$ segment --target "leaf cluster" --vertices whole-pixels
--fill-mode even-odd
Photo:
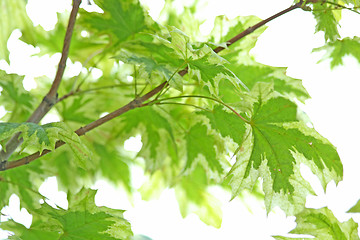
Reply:
[[[341,224],[328,209],[305,209],[306,197],[314,192],[310,184],[300,175],[300,165],[307,165],[319,179],[324,189],[331,180],[337,183],[343,179],[343,167],[335,147],[307,123],[297,105],[310,97],[300,80],[288,76],[285,68],[265,65],[256,61],[250,52],[265,29],[264,24],[278,16],[263,20],[255,16],[239,17],[230,20],[223,16],[216,17],[214,28],[208,36],[200,36],[198,29],[201,23],[189,18],[198,10],[196,3],[177,14],[170,0],[165,2],[163,21],[153,21],[139,1],[94,0],[101,11],[93,12],[80,9],[71,42],[67,58],[81,63],[82,71],[74,77],[62,77],[54,105],[49,106],[61,121],[43,124],[27,121],[38,103],[47,100],[44,96],[53,86],[48,76],[37,78],[38,88],[27,92],[22,85],[23,77],[0,70],[1,104],[7,112],[0,123],[0,138],[2,153],[6,153],[11,137],[22,143],[20,150],[13,153],[10,159],[1,159],[0,188],[0,208],[7,205],[11,194],[19,195],[22,205],[34,216],[30,229],[12,220],[0,223],[0,228],[12,231],[18,239],[130,239],[132,235],[129,222],[123,218],[123,211],[96,206],[94,202],[96,191],[88,189],[99,179],[106,179],[131,195],[139,191],[144,199],[149,199],[166,188],[174,188],[183,218],[194,211],[203,222],[216,227],[221,227],[222,212],[217,199],[207,191],[212,186],[219,186],[232,193],[232,198],[240,197],[246,188],[264,200],[267,213],[278,206],[288,215],[296,216],[298,225],[291,233],[312,235],[320,239],[357,239],[357,224],[352,219]],[[328,50],[332,68],[342,63],[342,57],[350,54],[359,60],[359,37],[341,39],[338,28],[340,18],[339,9],[328,9],[334,6],[357,9],[359,1],[299,1],[280,15],[297,8],[311,11],[317,21],[315,31],[324,33],[325,46],[314,50]],[[70,30],[66,26],[68,13],[61,13],[54,29],[49,31],[27,24],[24,1],[0,0],[9,12],[18,12],[26,18],[12,22],[23,32],[22,40],[40,48],[39,55],[59,53],[64,42],[63,36]],[[39,187],[46,177],[56,176],[61,189],[68,193],[68,209],[50,206],[38,192]],[[131,181],[133,169],[140,166],[149,180],[137,190]],[[141,135],[142,148],[138,153],[127,151],[123,143],[131,137]],[[6,34],[0,37],[0,57],[9,60],[3,44],[15,27],[8,25]],[[243,36],[230,44],[230,40],[240,32]],[[12,169],[5,168],[12,164],[18,164]],[[276,235],[275,239],[291,239]]]

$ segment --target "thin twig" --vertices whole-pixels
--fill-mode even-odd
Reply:
[[[161,101],[172,99],[190,98],[201,98],[211,100],[217,102],[222,105],[229,109],[230,110],[234,113],[241,119],[245,122],[248,123],[250,123],[250,121],[246,119],[233,109],[232,107],[225,103],[220,100],[213,97],[198,95],[187,95],[183,96],[179,96],[166,98],[157,100],[152,103],[154,104],[158,104],[163,102]],[[149,102],[149,106],[151,103],[153,102]]]
[[[40,104],[26,122],[39,123],[42,118],[48,113],[57,100],[57,92],[62,79],[63,74],[66,66],[66,61],[68,57],[69,49],[74,26],[81,1],[82,0],[73,0],[73,6],[71,11],[67,28],[65,36],[63,48],[61,58],[59,62],[57,72],[51,87],[49,91]],[[11,155],[16,149],[16,148],[22,144],[23,140],[19,137],[21,133],[19,132],[14,135],[7,143],[5,148],[1,150],[0,155],[0,169]]]
[[[226,43],[227,47],[228,47],[239,40],[251,33],[255,31],[257,29],[263,26],[267,23],[293,10],[301,7],[303,3],[303,1],[302,0],[297,3],[282,11],[264,20],[263,20],[256,24],[250,27],[245,30],[228,41]],[[226,48],[223,47],[218,47],[214,49],[214,52],[217,53]]]
[[[152,97],[161,92],[163,88],[168,86],[169,82],[165,81],[141,97],[136,98],[127,104],[115,111],[85,126],[78,129],[74,132],[79,136],[82,136],[87,132],[123,114],[132,109],[145,106],[144,102],[148,100]],[[257,29],[263,26],[270,21],[276,18],[297,8],[301,8],[304,2],[301,0],[297,3],[288,8],[270,17],[247,29],[233,38],[228,41],[228,46],[237,41],[248,35]],[[49,150],[44,150],[41,154],[37,152],[33,154],[15,161],[0,163],[0,171],[6,170],[27,164],[48,153],[52,151]],[[188,71],[188,66],[186,68],[178,72],[179,75],[184,76]],[[248,121],[239,114],[229,106],[228,106],[233,112],[245,121]],[[55,149],[65,144],[64,142],[58,141],[55,146]],[[225,49],[220,47],[213,50],[217,53]],[[220,101],[214,98],[212,100],[220,102]]]

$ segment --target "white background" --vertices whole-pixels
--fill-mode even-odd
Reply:
[[[259,62],[274,66],[288,67],[288,75],[292,77],[302,79],[304,85],[312,97],[302,108],[309,116],[318,132],[327,138],[336,146],[344,165],[344,180],[337,186],[330,182],[325,195],[318,180],[304,170],[305,178],[310,179],[318,197],[308,197],[306,207],[317,207],[328,206],[339,220],[344,221],[352,217],[359,222],[360,218],[355,214],[344,214],[348,209],[356,203],[360,196],[358,185],[360,181],[359,166],[360,158],[358,152],[360,145],[359,109],[360,99],[360,65],[353,57],[344,57],[344,66],[330,70],[329,61],[318,63],[323,53],[311,53],[312,49],[323,45],[323,33],[314,34],[315,21],[310,13],[298,9],[267,24],[268,28],[260,37],[256,47],[252,52]],[[205,225],[193,213],[183,220],[180,215],[173,191],[168,189],[156,200],[144,202],[137,193],[131,203],[121,189],[116,189],[103,181],[98,181],[93,188],[99,189],[96,198],[96,204],[127,210],[125,217],[131,222],[134,233],[147,235],[155,240],[211,239],[272,239],[271,235],[285,234],[295,227],[294,217],[286,218],[281,210],[276,209],[267,216],[263,204],[250,196],[245,201],[235,200],[229,202],[230,195],[216,188],[210,189],[223,203],[223,222],[220,230]],[[33,78],[42,75],[54,76],[60,54],[38,58],[29,56],[39,51],[17,40],[21,33],[15,30],[8,45],[10,51],[11,65],[7,65],[4,61],[0,62],[1,69],[27,75],[24,81],[25,88],[29,89],[37,86]],[[214,16],[224,14],[230,18],[240,15],[255,15],[263,19],[290,6],[292,1],[279,0],[275,1],[257,0],[251,1],[233,0],[211,0],[198,11],[198,17],[206,19],[200,30],[205,34],[211,30]],[[40,24],[47,30],[52,28],[56,22],[56,11],[71,10],[71,1],[39,0],[29,0],[27,11],[35,24]],[[342,17],[340,33],[342,37],[360,35],[360,15],[345,10]],[[50,178],[41,187],[40,192],[49,198],[57,205],[66,208],[66,193],[57,191],[56,178]],[[30,227],[31,217],[25,209],[19,210],[19,199],[13,194],[9,207],[4,208],[1,212]],[[156,20],[164,1],[147,0],[142,2],[150,7],[150,15]],[[146,178],[141,174],[141,170],[134,168],[133,173],[134,186],[139,187]],[[77,63],[69,63],[65,74],[74,75],[81,71],[81,65]],[[128,142],[129,148],[139,149],[139,137]],[[54,121],[57,117],[49,115],[42,122]],[[6,238],[6,233],[0,231],[0,239]],[[180,5],[192,1],[175,1]],[[0,107],[0,116],[4,110]],[[3,215],[0,220],[6,220]]]

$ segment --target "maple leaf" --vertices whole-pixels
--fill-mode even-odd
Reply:
[[[207,129],[206,126],[198,123],[191,127],[186,136],[187,160],[186,164],[186,168],[190,168],[194,164],[195,160],[201,155],[204,157],[206,162],[211,170],[215,172],[221,173],[223,172],[223,168],[219,162],[216,156],[215,141],[211,135],[207,133]]]
[[[0,224],[2,228],[15,232],[16,236],[22,239],[37,240],[39,236],[44,236],[39,239],[47,239],[43,237],[51,237],[51,239],[83,239],[104,240],[127,239],[132,235],[130,225],[123,217],[123,210],[110,209],[105,207],[97,207],[94,202],[96,191],[82,188],[77,194],[68,193],[69,210],[51,208],[47,203],[42,204],[41,208],[33,210],[34,219],[32,224],[28,230],[22,225],[11,220]]]
[[[67,127],[64,123],[58,122],[50,123],[42,125],[41,126],[37,124],[25,122],[26,123],[0,123],[0,141],[8,138],[12,136],[16,133],[21,132],[20,137],[23,138],[23,146],[32,146],[41,153],[44,149],[51,150],[51,151],[55,150],[55,143],[59,140],[64,141],[70,148],[73,152],[76,157],[77,164],[83,168],[87,168],[91,166],[91,162],[88,161],[90,153],[85,146],[81,142],[79,136]]]
[[[234,18],[230,19],[224,15],[220,15],[215,18],[214,25],[211,34],[210,42],[218,43],[219,47],[220,46],[226,47],[226,42],[241,32],[261,21],[261,19],[255,16],[238,16]],[[263,26],[252,33],[251,37],[247,37],[240,40],[232,44],[231,47],[227,48],[220,53],[220,55],[227,59],[231,56],[232,57],[238,57],[238,55],[243,55],[244,52],[248,53],[255,45],[259,36],[265,31],[267,27]]]
[[[184,217],[193,212],[198,215],[201,220],[205,223],[214,227],[219,228],[221,227],[222,217],[222,211],[220,205],[220,201],[206,191],[207,185],[207,178],[204,168],[196,167],[189,176],[184,176],[181,180],[175,187],[175,192],[177,200],[178,201],[181,215]]]
[[[319,178],[324,188],[329,181],[334,180],[338,182],[342,179],[343,169],[338,155],[334,147],[326,140],[319,135],[314,129],[306,127],[304,123],[298,121],[296,116],[297,112],[296,105],[290,101],[281,97],[271,98],[265,102],[259,97],[258,101],[254,103],[252,115],[244,141],[237,156],[238,158],[236,162],[229,173],[230,181],[233,191],[233,196],[235,196],[245,188],[252,188],[259,177],[263,178],[263,189],[265,193],[265,203],[267,211],[278,205],[288,214],[293,214],[302,210],[304,206],[306,195],[313,192],[308,182],[303,179],[300,174],[300,163],[307,164]]]
[[[324,55],[322,60],[329,58],[331,59],[330,66],[332,68],[343,64],[343,57],[347,56],[348,55],[355,57],[358,61],[360,64],[360,38],[358,37],[352,37],[354,38],[349,38],[339,39],[335,41],[327,43],[326,45],[318,48],[313,49],[313,51],[320,51],[325,50],[326,54]]]
[[[102,175],[114,183],[123,183],[128,191],[131,191],[130,172],[129,163],[132,159],[119,151],[113,150],[116,148],[107,145],[105,146],[99,143],[95,142],[94,141],[93,145],[95,153],[99,156],[99,165]]]
[[[296,234],[304,234],[313,236],[317,239],[338,240],[359,240],[358,229],[357,231],[358,225],[353,219],[351,219],[345,222],[339,222],[333,214],[327,207],[319,209],[306,209],[300,213],[296,215],[296,220],[297,226],[289,233]],[[295,240],[300,238],[286,237],[278,236],[272,236],[278,240]],[[313,238],[301,238],[302,239],[315,239]]]
[[[14,29],[19,29],[25,34],[26,34],[31,42],[35,42],[35,38],[33,32],[33,25],[25,10],[26,2],[22,0],[14,0],[10,1],[6,0],[1,0],[0,3],[1,6],[0,11],[1,20],[0,25],[1,30],[0,35],[0,59],[4,59],[9,63],[9,52],[7,46],[7,41]]]
[[[340,20],[336,18],[336,11],[328,10],[331,9],[331,5],[326,3],[318,2],[320,3],[315,3],[313,4],[314,8],[312,12],[317,22],[316,29],[315,27],[315,32],[323,31],[324,32],[324,36],[326,41],[333,41],[340,37],[338,30],[338,20]]]
[[[128,1],[114,0],[95,0],[95,2],[105,13],[91,13],[83,12],[81,22],[84,26],[89,28],[90,30],[94,30],[100,34],[105,34],[113,36],[117,42],[122,42],[126,40],[140,32],[147,30],[152,23],[152,21],[145,13],[139,2],[135,0]]]
[[[40,207],[39,200],[45,198],[37,191],[41,183],[46,177],[39,161],[39,163],[30,164],[28,168],[20,168],[16,171],[6,171],[0,173],[0,209],[9,204],[9,199],[12,194],[16,194],[20,199],[20,206],[28,209],[32,209]]]
[[[53,54],[61,52],[63,47],[64,37],[66,33],[66,29],[68,18],[69,12],[59,13],[57,15],[58,21],[54,28],[50,31],[46,31],[40,26],[34,27],[32,33],[34,36],[29,36],[29,34],[26,34],[21,37],[21,40],[34,46],[40,48],[40,52],[35,55],[41,56],[47,54],[53,55]],[[101,51],[106,43],[104,40],[99,37],[93,35],[89,36],[82,36],[81,34],[87,32],[81,26],[80,24],[76,24],[76,30],[72,32],[71,44],[69,50],[69,57],[73,62],[78,61],[83,63],[89,62],[93,63],[89,56],[96,52]],[[36,41],[32,40],[33,37]]]
[[[143,146],[139,154],[144,157],[147,163],[148,169],[153,170],[162,165],[164,161],[166,156],[166,152],[170,152],[174,150],[168,148],[175,148],[175,142],[172,127],[167,119],[163,115],[158,112],[156,107],[144,107],[142,108],[134,109],[130,112],[126,113],[121,120],[122,123],[120,128],[125,140],[126,139],[140,132],[142,135],[142,140]],[[168,144],[169,139],[173,144]],[[165,148],[168,151],[164,151],[164,146]],[[157,150],[161,147],[161,151]]]
[[[211,112],[203,111],[198,112],[198,113],[206,116],[209,120],[212,129],[214,129],[220,133],[223,138],[229,137],[236,143],[237,143],[239,147],[242,143],[246,128],[245,127],[245,122],[237,116],[232,112],[225,111],[222,106],[216,105]]]
[[[8,74],[4,71],[0,69],[0,86],[3,90],[0,95],[0,101],[4,106],[6,110],[11,111],[11,113],[5,115],[4,118],[6,117],[8,121],[15,121],[24,120],[28,118],[31,112],[31,110],[34,106],[35,99],[29,92],[25,90],[22,83],[25,76],[20,76],[16,74]],[[12,111],[15,105],[17,106],[16,111]]]
[[[347,211],[350,213],[359,213],[360,211],[360,199],[352,208]]]
[[[309,94],[303,86],[301,80],[299,79],[292,78],[286,75],[286,68],[278,67],[273,67],[253,62],[250,64],[238,64],[240,63],[227,64],[226,66],[238,76],[245,85],[251,89],[259,82],[272,83],[274,90],[290,98],[296,97],[299,100],[303,102],[309,98]]]

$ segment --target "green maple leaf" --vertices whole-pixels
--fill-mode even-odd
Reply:
[[[329,4],[320,2],[313,4],[314,8],[312,12],[317,22],[315,30],[315,32],[323,31],[324,32],[324,36],[326,41],[334,41],[339,37],[340,37],[338,30],[338,20],[340,20],[336,18],[336,11],[329,10],[333,7]]]
[[[15,74],[6,74],[6,72],[0,69],[0,87],[3,88],[0,95],[0,100],[2,104],[10,113],[6,115],[8,121],[18,121],[24,120],[28,118],[33,108],[34,98],[29,92],[25,90],[23,86],[23,82],[24,76],[20,76]],[[16,106],[16,110],[14,110],[14,105]]]
[[[40,166],[40,162],[34,162],[33,164],[29,165],[25,168],[18,168],[16,171],[12,170],[5,171],[0,173],[0,209],[9,204],[9,199],[12,194],[16,194],[20,199],[20,206],[28,209],[32,209],[40,207],[39,200],[45,198],[37,191],[41,183],[46,177],[43,171]]]
[[[333,68],[344,63],[343,62],[342,58],[345,56],[350,55],[354,57],[360,62],[360,38],[358,37],[355,37],[351,38],[346,38],[327,43],[324,47],[316,48],[312,51],[318,51],[325,50],[326,54],[324,55],[323,60],[329,58],[331,59],[330,66],[332,68]]]
[[[262,20],[255,16],[240,16],[230,19],[223,15],[215,17],[214,27],[212,31],[210,40],[211,42],[220,43],[220,46],[226,47],[225,43],[232,38],[238,34],[244,31],[248,28],[256,24]],[[222,51],[220,55],[227,59],[230,55],[233,57],[232,53],[238,55],[247,52],[248,53],[255,45],[259,36],[268,28],[264,26],[252,32],[251,37],[246,37],[234,43],[228,48]]]
[[[92,165],[88,158],[90,154],[86,147],[81,142],[79,136],[67,127],[64,123],[58,122],[50,123],[42,125],[41,126],[37,124],[25,122],[26,123],[0,123],[0,141],[8,138],[12,136],[16,133],[21,132],[20,137],[23,138],[23,148],[30,146],[41,152],[45,149],[53,151],[55,150],[55,143],[60,140],[65,142],[70,148],[73,152],[76,157],[77,163],[80,167],[87,168]]]
[[[286,68],[279,67],[275,67],[264,65],[254,62],[250,65],[240,64],[227,64],[226,66],[232,71],[240,78],[243,83],[251,89],[259,82],[272,83],[275,90],[285,96],[295,97],[303,102],[309,98],[309,94],[303,86],[301,80],[292,78],[286,75]]]
[[[128,137],[135,135],[140,132],[142,136],[142,140],[143,146],[139,154],[144,157],[147,163],[147,167],[151,170],[153,170],[162,165],[166,157],[165,153],[173,151],[173,148],[175,148],[175,142],[172,127],[168,120],[161,114],[156,110],[156,107],[144,107],[142,108],[134,109],[128,112],[122,116],[120,129],[122,133],[126,135],[125,140]],[[174,144],[168,144],[169,140]]]
[[[1,223],[1,228],[13,231],[21,239],[38,239],[40,233],[52,239],[89,239],[98,240],[102,239],[107,240],[124,239],[128,239],[132,234],[129,223],[123,217],[123,210],[110,209],[105,207],[97,207],[94,202],[96,190],[83,189],[75,194],[68,193],[69,210],[51,208],[47,203],[42,204],[41,208],[32,211],[34,218],[33,222],[29,229],[24,228],[21,224],[16,223],[12,221]]]
[[[233,84],[238,87],[242,87],[244,89],[248,90],[248,87],[229,69],[224,65],[227,61],[221,57],[211,50],[208,46],[204,46],[204,47],[198,51],[201,51],[200,57],[193,59],[189,59],[187,63],[188,63],[189,71],[190,75],[195,75],[203,84],[207,85],[211,91],[217,94],[220,80],[224,79],[228,79]]]
[[[350,213],[359,213],[360,211],[360,199],[352,208],[347,211]]]
[[[296,221],[298,226],[289,233],[296,234],[302,234],[311,235],[316,239],[339,240],[356,240],[360,239],[357,231],[358,225],[353,219],[351,219],[345,222],[339,222],[333,214],[328,208],[323,208],[319,209],[306,209],[300,213],[296,215]],[[278,236],[274,236],[275,239],[280,240],[294,240],[299,238],[286,237]],[[303,239],[314,239],[314,238],[300,238]]]
[[[186,168],[192,167],[198,157],[202,155],[205,159],[208,166],[212,171],[217,172],[221,174],[223,172],[223,168],[217,158],[216,150],[214,146],[215,142],[214,138],[209,134],[208,135],[206,126],[198,123],[191,127],[186,136],[187,160],[186,164]]]
[[[220,133],[223,138],[230,137],[239,147],[242,143],[246,128],[245,126],[245,122],[237,116],[232,112],[225,111],[222,106],[216,105],[211,112],[203,111],[199,112],[199,114],[205,115],[209,120],[212,129],[214,129]]]
[[[214,227],[219,228],[221,227],[222,217],[222,212],[219,200],[207,192],[206,190],[208,183],[207,177],[205,172],[203,168],[196,167],[194,171],[188,176],[184,176],[181,180],[175,187],[175,192],[177,200],[178,201],[181,215],[185,218],[189,214],[193,212],[198,215],[201,220],[205,223]]]
[[[152,24],[152,21],[145,13],[139,2],[136,0],[125,1],[117,0],[95,0],[95,2],[105,13],[91,13],[83,12],[81,22],[84,26],[99,33],[113,36],[116,42],[122,42],[132,37],[132,38],[138,33],[148,30],[150,25]]]
[[[57,13],[58,21],[53,30],[46,31],[40,26],[35,27],[33,30],[33,37],[26,34],[21,37],[21,40],[27,43],[31,44],[35,47],[40,47],[40,52],[36,55],[43,55],[48,54],[52,55],[56,53],[62,52],[63,45],[64,41],[64,37],[66,33],[66,28],[68,20],[69,12],[63,13]],[[76,23],[75,28],[72,34],[71,42],[69,52],[69,57],[73,62],[78,61],[83,62],[89,62],[93,63],[89,56],[95,52],[99,51],[103,48],[105,44],[103,40],[98,38],[95,36],[81,36],[82,30],[80,26]],[[36,38],[35,42],[32,38]]]
[[[304,209],[305,199],[308,193],[314,193],[308,182],[303,179],[300,174],[300,164],[303,163],[309,166],[313,172],[317,175],[324,188],[332,180],[339,182],[342,178],[343,170],[341,162],[335,148],[325,139],[318,134],[314,129],[306,127],[304,123],[297,121],[297,110],[296,105],[290,101],[282,97],[270,98],[265,102],[260,96],[258,101],[254,103],[251,120],[248,126],[246,137],[243,142],[237,155],[237,160],[229,173],[230,181],[233,191],[233,196],[237,195],[245,188],[252,188],[259,177],[263,178],[263,189],[265,193],[265,204],[268,212],[275,206],[279,206],[288,214],[294,214]]]
[[[96,119],[90,117],[89,115],[90,115],[87,110],[90,108],[94,109],[94,107],[89,105],[92,103],[91,98],[85,98],[84,96],[80,96],[75,98],[71,101],[65,102],[61,102],[62,108],[59,108],[59,112],[64,122],[70,121],[77,122],[83,124],[88,124],[93,121]]]
[[[0,59],[4,59],[9,63],[9,52],[7,46],[7,41],[14,29],[20,29],[23,33],[28,35],[29,40],[35,43],[35,39],[33,33],[34,28],[32,22],[28,16],[26,12],[26,1],[22,0],[0,0],[0,7],[1,5],[0,12],[1,19],[0,26],[1,31],[0,34]]]
[[[130,169],[128,164],[131,160],[130,158],[118,151],[116,151],[114,146],[109,147],[108,145],[103,145],[95,142],[93,145],[95,152],[99,157],[99,165],[102,175],[109,180],[114,183],[123,183],[128,191],[132,190],[130,179]]]

